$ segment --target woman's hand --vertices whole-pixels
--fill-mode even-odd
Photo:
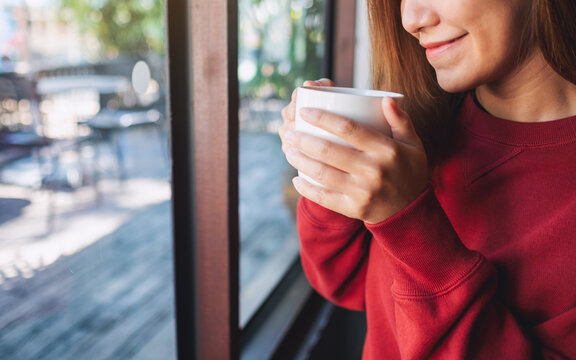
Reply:
[[[287,110],[285,116],[285,127],[282,134],[283,148],[289,163],[326,187],[316,186],[299,177],[294,178],[293,182],[298,192],[303,196],[327,208],[352,218],[356,218],[369,223],[377,223],[387,219],[406,207],[422,193],[428,185],[427,159],[422,143],[415,130],[408,114],[401,110],[391,98],[384,98],[382,102],[382,110],[392,130],[392,137],[388,136],[368,126],[334,114],[314,109],[303,109],[301,114],[303,119],[338,136],[352,146],[352,148],[293,130],[293,121],[294,109]],[[287,125],[287,118],[292,120],[292,127]]]
[[[284,137],[287,131],[294,131],[295,121],[296,97],[297,92],[295,89],[292,94],[291,100],[290,104],[283,108],[282,113],[283,123],[280,127],[278,131],[282,142],[282,150],[286,153],[286,147]],[[327,79],[322,79],[315,81],[305,81],[303,85],[306,86],[334,86],[334,84],[331,80]]]

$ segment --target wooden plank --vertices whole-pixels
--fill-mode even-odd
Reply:
[[[162,329],[144,346],[135,354],[134,359],[143,360],[158,360],[158,349],[164,349],[163,359],[168,360],[176,359],[176,346],[174,332],[175,326],[173,318],[171,322],[166,323]]]
[[[131,303],[127,302],[119,315],[119,321],[115,321],[112,327],[112,331],[105,332],[102,336],[85,338],[77,347],[77,354],[81,354],[87,358],[118,359],[130,359],[153,338],[172,318],[172,308],[166,305],[171,304],[173,297],[163,284],[158,282],[141,294],[137,300]]]
[[[238,125],[237,40],[237,2],[225,0],[191,0],[190,15],[192,30],[194,123],[196,206],[196,247],[197,315],[197,333],[198,359],[237,359],[239,344],[238,305],[238,258],[239,254],[238,205]]]
[[[338,86],[353,87],[354,64],[356,9],[356,0],[335,0],[335,15],[333,31],[334,36],[333,41],[333,54],[327,55],[332,57],[333,63],[333,80]]]
[[[121,282],[122,277],[116,276],[133,263],[141,265],[140,259],[144,258],[149,259],[154,253],[147,248],[146,244],[151,245],[151,241],[145,242],[142,235],[156,231],[148,226],[147,229],[142,229],[140,235],[136,228],[126,231],[126,225],[118,231],[127,233],[128,238],[123,238],[118,232],[101,240],[96,244],[73,256],[64,258],[54,265],[38,273],[33,278],[23,281],[9,292],[24,294],[23,299],[13,295],[11,303],[2,303],[2,306],[9,306],[13,310],[9,314],[3,313],[0,322],[2,328],[10,327],[16,322],[23,320],[30,316],[41,315],[44,309],[50,305],[49,301],[60,301],[62,308],[74,293],[89,292],[96,288],[97,284],[104,284],[108,287],[115,285],[121,287],[126,285]],[[169,235],[164,241],[168,254],[169,252]],[[142,244],[134,243],[133,239],[142,240]],[[75,284],[81,284],[87,288],[75,287]],[[0,301],[6,301],[7,296],[1,296]],[[163,227],[169,227],[168,223]],[[107,253],[103,256],[103,251]]]
[[[24,301],[13,295],[11,303],[6,303],[9,297],[5,296],[0,297],[0,306],[9,306],[13,310],[9,313],[3,313],[0,317],[0,324],[3,328],[12,326],[20,321],[25,320],[29,317],[45,314],[50,305],[50,301],[60,303],[59,307],[64,307],[74,293],[82,293],[93,289],[99,284],[125,286],[116,275],[133,262],[138,263],[138,257],[149,258],[150,252],[144,245],[126,243],[128,240],[114,235],[102,239],[96,244],[73,256],[64,258],[54,265],[39,272],[35,276],[16,285],[9,293],[17,293],[32,295]],[[142,235],[137,232],[131,232],[130,237],[142,239]],[[78,283],[83,284],[87,289],[73,287]],[[169,238],[164,240],[168,248]],[[103,251],[107,253],[103,256]]]
[[[25,282],[36,285],[32,287],[22,284],[27,294],[20,299],[20,312],[41,310],[45,303],[36,303],[36,299],[68,299],[67,303],[61,305],[54,313],[42,314],[34,319],[28,319],[22,323],[0,329],[0,353],[15,358],[39,358],[51,355],[55,358],[69,358],[73,353],[98,356],[107,350],[111,354],[126,354],[121,358],[129,358],[129,353],[135,353],[161,329],[165,328],[167,322],[172,321],[172,271],[169,227],[169,205],[165,203],[138,214],[136,218],[111,235],[81,252],[60,260],[52,266]],[[12,305],[16,305],[16,301],[12,299]],[[102,245],[106,251],[103,256]],[[72,275],[70,269],[76,270]],[[0,299],[7,298],[1,294]]]

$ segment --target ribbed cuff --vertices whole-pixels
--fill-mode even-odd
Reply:
[[[394,282],[393,289],[396,295],[405,296],[432,296],[448,291],[459,284],[472,274],[481,264],[484,258],[479,254],[466,248],[461,242],[431,188],[428,188],[423,194],[407,207],[389,219],[377,224],[366,224],[367,228],[374,236],[375,240],[389,257],[394,271]]]
[[[298,205],[299,209],[298,212],[298,216],[305,216],[307,221],[311,223],[318,228],[335,229],[345,229],[356,223],[359,225],[363,224],[360,220],[354,219],[325,208],[303,197],[300,197]]]

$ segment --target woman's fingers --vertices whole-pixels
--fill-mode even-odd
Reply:
[[[392,140],[391,138],[371,127],[345,117],[328,112],[312,108],[303,108],[300,112],[302,119],[339,137],[351,146],[359,150],[367,151],[371,150],[375,147],[381,147],[381,144]]]
[[[282,110],[281,114],[283,119],[283,124],[278,128],[278,133],[282,141],[282,150],[286,152],[285,136],[286,132],[294,130],[295,124],[295,103],[291,103]]]
[[[297,89],[294,89],[291,96],[291,103],[294,103],[295,105],[297,98]]]
[[[285,133],[294,129],[296,104],[297,96],[297,90],[295,89],[292,93],[291,98],[291,102],[286,106],[282,109],[281,114],[283,120],[283,124],[279,128],[278,132],[282,140],[282,150],[286,153],[286,147],[284,137]],[[334,86],[332,80],[323,78],[315,81],[305,81],[303,86]]]
[[[291,101],[282,111],[282,116],[285,121],[294,121],[295,117],[295,106],[297,99],[297,88],[292,93],[291,97]],[[304,82],[304,86],[335,86],[331,79],[323,79],[312,81],[309,80]]]
[[[288,148],[286,155],[288,161],[291,165],[317,182],[335,191],[341,191],[351,185],[348,174],[340,169],[333,167],[328,164],[311,157],[295,148]]]
[[[393,139],[411,145],[418,147],[422,147],[421,141],[408,114],[399,108],[396,102],[392,98],[384,97],[381,104],[383,113],[387,121],[390,126]]]
[[[335,142],[311,135],[301,132],[290,131],[285,134],[285,141],[287,146],[296,148],[313,158],[320,160],[321,162],[348,173],[359,170],[359,166],[362,153],[355,149]]]
[[[324,188],[313,184],[300,177],[295,177],[292,181],[296,190],[297,190],[299,194],[316,203],[330,210],[346,215],[348,211],[348,197],[342,193],[328,188]]]
[[[332,80],[325,78],[324,78],[314,81],[306,81],[304,82],[304,86],[326,86],[331,87],[335,86],[334,82]]]
[[[383,133],[369,125],[360,123],[339,115],[317,109],[307,108],[301,110],[302,118],[309,123],[327,131],[341,139],[350,146],[324,139],[294,130],[295,107],[294,102],[283,110],[284,123],[279,131],[282,138],[283,149],[290,164],[325,187],[314,185],[297,176],[293,181],[298,192],[303,196],[327,208],[353,218],[357,218],[370,223],[376,223],[388,218],[402,209],[417,197],[428,185],[426,154],[409,116],[405,112],[398,108],[392,99],[383,99],[382,104],[382,112],[391,127],[391,135]],[[308,82],[305,84],[331,86],[329,79],[315,82]]]
[[[291,103],[284,107],[281,112],[282,117],[285,123],[286,122],[294,122],[295,120],[295,110],[296,108],[295,103],[291,102]]]
[[[323,78],[318,80],[312,81],[314,80],[308,80],[303,83],[303,86],[320,86],[331,87],[335,86],[334,82],[329,79]],[[291,102],[295,104],[297,99],[297,89],[296,89],[292,92],[291,101]]]
[[[387,136],[371,127],[338,115],[312,108],[306,108],[302,109],[300,114],[304,120],[339,137],[352,146],[361,150],[374,150],[370,147],[375,145],[379,147],[384,143],[388,142],[392,139],[410,145],[420,148],[422,147],[421,141],[408,114],[399,108],[394,100],[386,97],[382,101],[382,111],[391,128],[392,138]]]
[[[332,113],[315,109],[303,109],[301,114],[305,121],[330,132],[348,143],[351,147],[294,130],[283,132],[283,140],[287,158],[290,164],[319,183],[327,186],[325,188],[309,183],[303,179],[295,178],[294,183],[299,193],[322,206],[350,217],[357,218],[370,223],[377,223],[393,215],[415,199],[427,186],[427,168],[426,155],[410,119],[407,114],[396,107],[394,103],[383,101],[382,108],[392,128],[392,137],[380,132],[372,127]]]

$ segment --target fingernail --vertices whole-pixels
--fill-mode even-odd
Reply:
[[[302,181],[304,181],[301,177],[297,176],[292,179],[293,186],[294,185],[297,189],[302,183]]]
[[[303,117],[309,118],[315,116],[318,112],[318,110],[313,108],[302,108],[300,111],[300,115]]]

